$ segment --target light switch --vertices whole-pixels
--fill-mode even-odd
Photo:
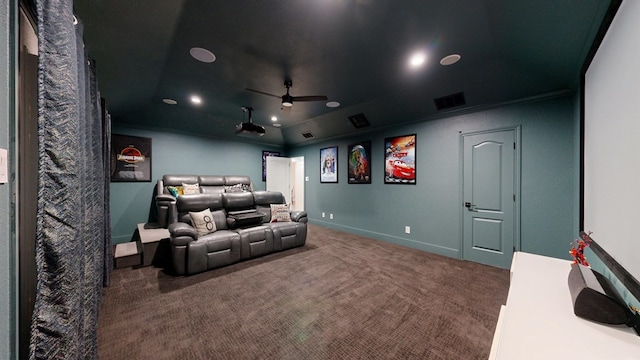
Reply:
[[[4,184],[8,182],[8,154],[7,149],[0,149],[0,183]]]

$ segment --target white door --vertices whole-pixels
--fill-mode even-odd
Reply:
[[[508,269],[510,265],[516,239],[517,217],[515,217],[516,199],[515,193],[517,177],[516,172],[516,144],[515,129],[475,134],[463,135],[464,156],[463,161],[463,195],[465,208],[463,212],[463,255],[464,259]]]

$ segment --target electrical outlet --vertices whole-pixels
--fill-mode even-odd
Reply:
[[[322,216],[324,219],[325,215],[325,212],[322,212]]]
[[[330,214],[329,218],[330,216],[330,220],[331,219],[335,218],[333,216],[333,214]]]
[[[406,234],[410,234],[410,226],[405,226],[405,232]]]

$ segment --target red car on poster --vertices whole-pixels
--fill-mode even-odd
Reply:
[[[394,159],[388,161],[389,163],[387,169],[388,175],[396,178],[403,179],[411,180],[415,179],[415,169],[404,162],[405,161]]]

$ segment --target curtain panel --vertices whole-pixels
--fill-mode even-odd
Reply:
[[[73,16],[73,0],[37,0],[39,51],[38,90],[38,125],[39,159],[36,252],[37,292],[31,326],[30,359],[97,359],[97,321],[102,287],[109,279],[112,251],[108,210],[108,163],[104,153],[110,139],[104,134],[110,132],[109,118],[101,107],[94,65],[85,52],[82,34],[82,24]]]

